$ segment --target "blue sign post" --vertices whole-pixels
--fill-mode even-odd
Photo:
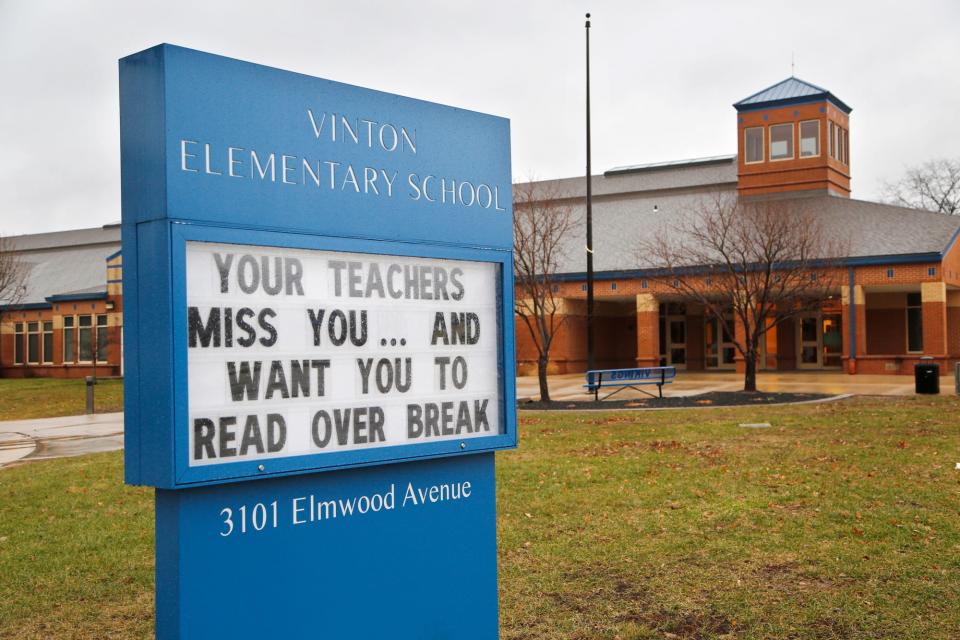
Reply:
[[[120,60],[125,342],[126,482],[156,487],[157,638],[496,638],[497,602],[494,451],[516,446],[509,123],[505,119],[406,98],[162,44]]]

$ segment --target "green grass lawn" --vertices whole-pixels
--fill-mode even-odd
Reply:
[[[498,454],[498,484],[501,632],[502,638],[816,638],[960,638],[960,470],[960,405],[956,398],[869,399],[793,407],[617,413],[521,413],[521,449]],[[152,634],[152,491],[123,487],[120,454],[98,455],[25,465],[0,471],[0,638],[144,638]],[[769,429],[739,428],[739,422],[771,422]]]
[[[86,388],[84,379],[31,378],[33,379],[0,379],[0,420],[12,420],[84,414],[86,406]],[[118,379],[99,379],[95,389],[95,408],[98,413],[123,411],[123,381]]]

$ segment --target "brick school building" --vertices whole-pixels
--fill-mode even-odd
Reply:
[[[698,204],[719,194],[738,198],[794,201],[817,220],[828,236],[846,239],[846,254],[839,262],[841,273],[819,309],[780,324],[766,333],[759,364],[760,370],[832,370],[858,374],[911,374],[920,357],[931,357],[947,374],[960,357],[960,217],[851,198],[850,107],[827,90],[792,77],[735,103],[738,147],[734,155],[615,168],[592,178],[595,281],[595,365],[598,369],[667,364],[688,370],[744,370],[740,354],[718,320],[696,305],[683,302],[655,266],[645,266],[637,250],[675,216],[696,211]],[[565,318],[550,350],[550,372],[580,372],[586,369],[586,314],[585,231],[581,223],[566,240],[566,261],[557,274],[554,295],[561,297],[560,312]],[[585,179],[575,178],[543,182],[544,189],[575,208],[582,223],[585,206]],[[519,372],[535,374],[537,354],[525,323],[516,321]]]
[[[49,377],[122,376],[122,261],[119,224],[104,227],[10,237],[26,274],[20,297],[16,304],[0,305],[0,377]]]

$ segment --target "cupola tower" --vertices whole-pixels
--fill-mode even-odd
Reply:
[[[737,111],[738,131],[738,193],[742,196],[764,195],[787,193],[850,196],[849,116],[851,108],[827,90],[794,77],[790,77],[734,104]]]

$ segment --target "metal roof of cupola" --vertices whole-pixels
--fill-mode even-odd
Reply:
[[[833,195],[850,197],[849,115],[853,109],[828,90],[792,76],[733,104],[738,113],[738,193],[742,196],[768,196]]]
[[[849,114],[853,109],[828,90],[798,78],[792,76],[786,79],[759,91],[737,102],[733,105],[739,112],[756,109],[761,109],[773,106],[800,104],[824,100],[829,100],[845,113]]]

